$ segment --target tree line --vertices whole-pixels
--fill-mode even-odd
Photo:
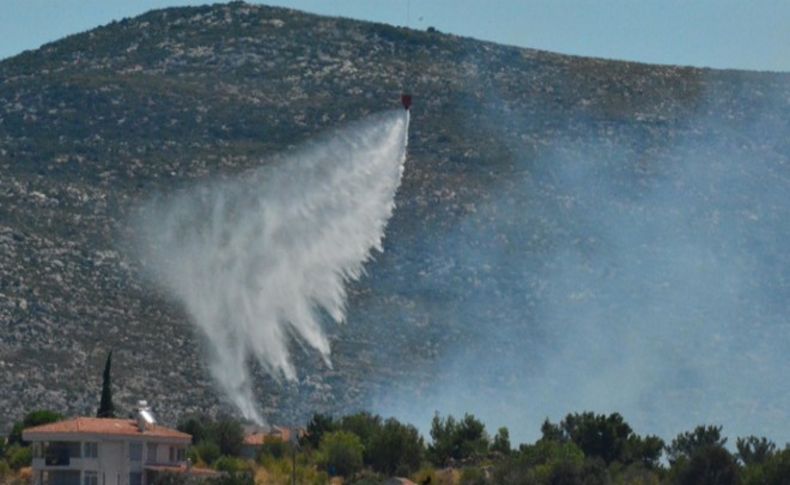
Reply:
[[[790,446],[779,447],[767,438],[754,436],[738,437],[731,450],[720,426],[703,425],[679,434],[668,443],[658,436],[637,434],[620,414],[571,413],[557,423],[545,420],[540,428],[542,436],[534,442],[512,446],[507,427],[500,428],[491,436],[481,421],[471,414],[460,417],[435,415],[430,426],[430,438],[427,442],[413,425],[365,412],[339,417],[315,413],[297,442],[267,441],[252,459],[242,457],[244,434],[243,423],[231,417],[185,416],[176,427],[194,437],[187,455],[195,466],[211,467],[224,473],[218,482],[226,485],[256,483],[289,483],[296,472],[297,483],[328,483],[331,477],[344,477],[344,483],[373,485],[393,476],[408,477],[418,484],[499,485],[566,484],[570,485],[641,484],[790,485]],[[58,412],[39,410],[27,414],[0,443],[0,482],[11,482],[15,471],[30,464],[30,449],[22,439],[22,429],[63,419]],[[177,477],[169,477],[166,483],[179,483]]]

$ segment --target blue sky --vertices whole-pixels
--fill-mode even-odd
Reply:
[[[420,29],[433,26],[442,31],[509,44],[574,54],[657,63],[760,70],[790,71],[790,0],[776,0],[469,0],[273,0],[267,3],[320,13],[405,25],[409,10],[409,26]],[[0,0],[0,60],[53,40],[125,17],[134,16],[154,8],[208,2],[188,0]]]

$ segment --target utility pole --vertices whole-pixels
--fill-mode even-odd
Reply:
[[[296,485],[296,447],[292,445],[292,485]]]
[[[297,427],[293,425],[290,432],[289,440],[291,444],[292,454],[292,485],[296,485],[296,454],[299,443]]]

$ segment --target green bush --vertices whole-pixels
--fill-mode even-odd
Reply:
[[[13,445],[8,449],[6,453],[8,464],[15,470],[19,470],[19,469],[30,465],[32,461],[32,452],[30,448],[17,445]]]
[[[199,458],[204,462],[209,465],[213,464],[222,454],[218,445],[212,441],[202,441],[192,448]]]
[[[561,480],[581,474],[585,459],[584,454],[574,442],[563,442],[541,439],[533,445],[522,445],[518,452],[513,453],[507,458],[496,465],[493,472],[494,483],[500,484],[523,483],[555,483],[550,480]]]
[[[231,473],[217,478],[211,479],[206,482],[210,485],[254,485],[254,480],[252,474],[247,472],[242,472],[238,473]]]
[[[482,469],[475,467],[470,467],[468,468],[464,468],[461,473],[460,480],[460,485],[485,485],[488,483],[486,479],[485,473]]]
[[[233,474],[241,472],[245,472],[250,470],[249,464],[241,458],[224,455],[214,461],[213,467],[217,470]]]
[[[2,483],[2,479],[3,479],[11,475],[12,471],[12,470],[8,463],[4,460],[0,459],[0,483]]]
[[[343,431],[336,431],[325,434],[322,438],[319,447],[319,462],[324,469],[332,476],[351,476],[362,468],[363,462],[363,446],[359,438],[354,434]]]
[[[290,450],[290,446],[282,441],[281,439],[276,439],[266,442],[262,445],[258,455],[259,459],[263,457],[268,456],[277,459],[283,458],[288,452]]]

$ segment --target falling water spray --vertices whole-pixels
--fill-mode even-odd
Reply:
[[[287,346],[291,337],[320,353],[327,365],[331,366],[329,343],[321,325],[323,314],[340,323],[345,319],[346,283],[361,277],[373,249],[381,251],[384,229],[394,210],[394,198],[403,173],[408,133],[409,111],[399,110],[373,116],[311,142],[261,168],[245,173],[233,180],[190,187],[174,195],[161,196],[143,205],[137,222],[140,255],[152,278],[172,297],[182,303],[190,319],[208,341],[210,370],[217,384],[247,419],[262,422],[253,396],[249,363],[252,358],[275,379],[295,380],[297,374]]]

